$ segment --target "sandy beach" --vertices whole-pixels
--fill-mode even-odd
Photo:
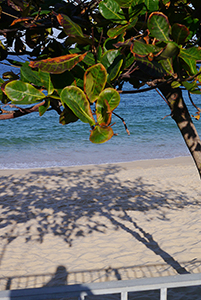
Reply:
[[[146,277],[152,277],[201,272],[201,182],[195,166],[190,156],[171,159],[139,161],[124,163],[41,169],[15,170],[0,170],[0,290],[48,286],[55,285],[130,279]]]

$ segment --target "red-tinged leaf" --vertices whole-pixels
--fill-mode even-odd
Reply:
[[[96,106],[96,115],[98,124],[102,126],[108,126],[111,122],[112,113],[110,107],[109,103],[107,101],[104,97],[100,97],[97,99]]]
[[[38,68],[45,72],[47,72],[53,74],[58,74],[62,73],[67,70],[70,70],[75,67],[76,64],[83,60],[87,53],[86,53],[78,55],[79,54],[70,54],[58,57],[52,58],[47,59],[38,61],[31,61],[29,64],[30,67],[34,68]]]
[[[114,134],[112,128],[110,127],[105,127],[95,126],[95,127],[91,132],[90,136],[90,140],[93,144],[94,143],[98,144],[103,143],[107,141],[112,138],[113,134]]]
[[[156,53],[160,51],[160,48],[156,47],[155,45],[147,44],[143,41],[145,40],[135,40],[131,45],[130,49],[133,54],[136,54],[142,57],[144,57],[148,55],[150,53]]]
[[[190,32],[188,28],[184,25],[183,25],[176,23],[172,26],[172,37],[173,39],[177,44],[181,44],[185,43],[185,42],[190,34]]]
[[[24,17],[26,18],[22,18],[16,19],[12,22],[10,26],[12,26],[16,24],[17,23],[21,22],[25,22],[33,20],[33,18],[29,17]]]
[[[98,97],[101,92],[104,88],[106,83],[107,77],[107,72],[104,66],[100,63],[95,65],[94,65],[86,70],[85,74],[84,75],[84,90],[87,96],[91,103],[93,103]]]
[[[170,25],[167,16],[160,12],[152,12],[148,19],[147,25],[151,35],[161,41],[169,41]]]
[[[95,125],[95,121],[93,117],[89,102],[86,97],[83,91],[79,88],[75,86],[68,86],[63,89],[60,95],[63,106],[67,105],[80,120],[85,123],[89,123],[91,127]]]
[[[65,33],[69,36],[79,36],[84,37],[81,27],[77,24],[72,21],[68,16],[63,14],[60,14],[56,16],[59,23],[63,28]]]

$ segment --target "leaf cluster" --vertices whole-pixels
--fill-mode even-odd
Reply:
[[[155,82],[171,80],[173,87],[183,86],[191,93],[200,93],[199,85],[201,80],[198,64],[201,60],[200,37],[200,26],[199,1],[175,0],[122,0],[56,1],[28,0],[24,1],[10,0],[0,2],[0,34],[2,38],[0,42],[0,59],[21,69],[19,75],[12,72],[4,73],[1,80],[0,101],[5,104],[28,105],[38,103],[40,116],[50,109],[55,109],[59,114],[60,123],[64,125],[80,120],[88,124],[91,128],[90,140],[95,143],[102,143],[108,140],[113,136],[112,121],[113,110],[119,105],[120,99],[118,88],[122,89],[125,82],[129,82],[133,87],[138,89],[145,84]],[[27,55],[27,62],[23,63],[11,59],[10,55]]]

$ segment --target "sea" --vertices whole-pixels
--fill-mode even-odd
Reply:
[[[90,129],[89,125],[82,122],[80,120],[75,123],[64,125],[59,124],[59,115],[54,111],[48,111],[41,118],[37,112],[19,118],[8,120],[0,120],[0,169],[12,169],[39,168],[61,166],[68,166],[125,162],[139,160],[171,158],[190,155],[180,132],[175,123],[170,116],[170,109],[162,98],[154,89],[147,92],[136,94],[122,94],[120,104],[114,112],[124,119],[131,135],[128,135],[121,120],[113,114],[112,120],[113,126],[113,130],[116,135],[112,137],[109,141],[103,144],[94,144],[89,141]],[[190,102],[187,92],[183,91],[183,95],[191,114],[195,115],[196,110]],[[10,66],[4,65],[0,65],[0,75],[5,72],[13,70]],[[201,95],[192,95],[193,100],[197,106],[201,106]],[[195,124],[198,132],[201,137],[201,121],[194,119]],[[132,86],[128,84],[124,84],[124,90],[132,90]]]

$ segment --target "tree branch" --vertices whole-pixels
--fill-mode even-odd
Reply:
[[[37,112],[39,107],[45,104],[45,101],[42,101],[42,102],[33,106],[29,108],[23,109],[25,108],[18,108],[17,106],[18,110],[10,111],[6,111],[1,109],[0,120],[12,119],[15,118],[20,117],[33,112]]]

